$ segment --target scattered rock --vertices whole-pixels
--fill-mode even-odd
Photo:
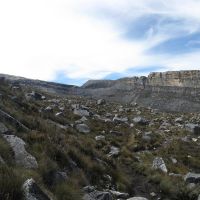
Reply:
[[[114,123],[115,122],[123,123],[128,122],[128,118],[127,117],[121,118],[117,116],[119,115],[115,115],[115,117],[113,119]]]
[[[83,191],[87,193],[91,193],[91,192],[95,191],[95,187],[93,186],[87,185],[89,186],[85,186],[83,189]]]
[[[27,93],[25,96],[27,100],[45,100],[46,98],[46,97],[39,93],[34,91],[30,92],[32,93]]]
[[[77,124],[76,127],[77,130],[82,133],[89,133],[90,132],[90,128],[85,124]]]
[[[168,171],[167,169],[164,161],[163,158],[159,157],[156,157],[153,161],[153,163],[152,168],[155,169],[159,169],[165,173],[169,172]]]
[[[8,142],[13,150],[14,151],[16,164],[17,164],[26,168],[37,168],[38,166],[38,164],[35,158],[25,150],[25,142],[21,139],[18,137],[14,135],[3,135],[4,139]]]
[[[101,135],[99,135],[95,137],[95,139],[96,141],[105,140],[105,136]]]
[[[128,199],[126,200],[149,200],[147,198],[141,197],[133,197]]]
[[[107,102],[103,99],[99,99],[98,101],[97,99],[97,105],[102,105],[106,103]]]
[[[116,156],[119,155],[120,150],[119,149],[118,147],[111,146],[110,151],[108,155],[108,157]]]
[[[196,183],[194,184],[200,183],[200,174],[193,173],[189,172],[189,173],[185,175],[184,180],[189,183]]]
[[[185,124],[185,126],[186,130],[187,130],[196,135],[200,135],[200,126],[198,124],[188,123],[189,124]]]
[[[123,199],[127,199],[129,196],[129,194],[128,193],[124,193],[117,191],[109,190],[109,191],[115,198],[119,199],[119,198]]]
[[[84,116],[90,116],[90,112],[88,110],[80,109],[74,109],[73,113],[76,115],[83,117]]]
[[[32,178],[27,180],[26,180],[22,187],[23,191],[24,191],[25,199],[26,200],[51,200],[40,188],[35,182]]]
[[[139,116],[140,117],[135,117],[133,120],[134,123],[142,125],[148,125],[149,123],[149,121],[144,118]]]

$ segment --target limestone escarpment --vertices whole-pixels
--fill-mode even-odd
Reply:
[[[32,80],[19,77],[15,77],[6,75],[0,75],[0,80],[2,77],[14,84],[26,86],[44,91],[50,93],[66,96],[64,95],[75,95],[86,96],[94,98],[102,98],[106,99],[110,101],[115,101],[125,103],[135,102],[141,105],[146,106],[150,106],[159,110],[172,111],[192,112],[196,112],[200,111],[200,70],[191,70],[189,71],[179,71],[157,72],[150,73],[148,76],[123,78],[116,80],[90,80],[86,82],[83,86],[79,87],[71,85],[67,85],[55,83],[36,80]]]
[[[150,73],[148,77],[148,79],[149,85],[154,86],[163,86],[182,87],[187,87],[196,88],[200,88],[200,70],[194,70],[190,71],[176,71],[162,72],[164,73],[158,72]]]
[[[137,77],[125,78],[113,81],[111,81],[106,85],[107,81],[102,80],[93,82],[94,81],[87,81],[87,87],[82,86],[84,87],[83,93],[90,96],[95,97],[102,97],[107,99],[121,102],[126,103],[131,102],[135,102],[140,104],[144,106],[150,106],[157,109],[168,111],[176,111],[191,112],[200,111],[200,70],[194,70],[190,71],[180,71],[158,72],[150,73],[148,77]],[[100,83],[101,87],[94,87]],[[106,87],[103,87],[104,84]]]

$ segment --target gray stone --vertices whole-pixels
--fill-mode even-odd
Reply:
[[[181,123],[179,124],[183,123],[183,118],[182,117],[178,117],[180,118],[176,118],[174,121],[177,123]]]
[[[129,196],[129,194],[128,193],[124,193],[117,191],[109,190],[109,191],[115,198],[119,199],[119,198],[123,199],[127,199]]]
[[[101,135],[99,135],[95,137],[95,139],[96,141],[105,140],[105,136]]]
[[[88,194],[85,194],[83,198],[83,200],[113,200],[112,195],[108,192],[94,191]]]
[[[114,122],[125,123],[123,122],[128,122],[128,118],[126,117],[118,117],[116,114],[115,117],[113,119]]]
[[[120,151],[118,147],[111,146],[110,151],[108,154],[108,157],[117,156],[118,155]]]
[[[74,109],[73,113],[76,115],[81,116],[81,117],[85,116],[87,116],[85,117],[90,116],[90,112],[84,109]]]
[[[139,116],[140,117],[135,117],[133,120],[134,123],[142,125],[146,125],[149,124],[149,121],[144,118]]]
[[[23,185],[22,188],[24,192],[24,194],[25,200],[51,200],[40,188],[35,182],[32,178],[27,180],[26,180]]]
[[[38,166],[38,164],[35,158],[36,157],[34,157],[26,151],[25,146],[25,142],[21,139],[18,137],[14,135],[3,135],[4,139],[9,143],[11,147],[14,152],[16,164],[17,164],[26,168],[37,168]]]
[[[87,185],[89,186],[85,186],[83,189],[83,191],[87,193],[91,193],[91,192],[95,191],[95,187],[93,186]]]
[[[126,200],[149,200],[147,198],[141,197],[133,197],[128,199]]]
[[[103,99],[99,99],[98,101],[97,99],[97,105],[102,105],[106,103],[107,102]]]
[[[76,127],[77,130],[82,133],[89,133],[90,132],[90,128],[85,124],[77,124]]]
[[[185,181],[189,183],[196,183],[194,184],[200,183],[200,174],[192,173],[190,172],[186,174],[184,178]]]
[[[162,172],[167,173],[168,171],[164,161],[163,158],[159,157],[156,157],[153,161],[153,163],[152,168],[155,169],[160,169]]]
[[[45,96],[37,92],[33,91],[31,93],[27,93],[25,96],[27,100],[44,100],[47,98]]]
[[[200,135],[200,125],[191,123],[187,123],[189,124],[185,124],[185,126],[186,130],[187,130],[196,135]]]

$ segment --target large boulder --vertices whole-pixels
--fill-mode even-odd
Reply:
[[[22,188],[24,192],[25,200],[51,200],[40,188],[35,182],[32,178],[27,180],[26,180],[23,185]]]
[[[115,122],[123,123],[128,122],[128,118],[126,117],[118,117],[118,115],[114,115],[116,116],[113,118],[114,123]]]
[[[191,123],[187,123],[189,124],[185,124],[185,126],[186,130],[187,130],[196,135],[200,135],[200,125]]]
[[[83,116],[87,117],[85,116],[90,116],[90,112],[88,110],[82,109],[74,109],[73,113],[76,115],[83,117]]]
[[[138,116],[139,117],[135,117],[133,120],[134,123],[141,125],[148,125],[149,123],[149,121],[142,117]]]
[[[105,99],[98,99],[97,101],[97,105],[102,105],[106,103]]]
[[[153,168],[154,169],[158,169],[165,173],[169,172],[168,171],[164,161],[163,158],[159,157],[156,157],[153,161],[152,169]]]
[[[31,93],[27,93],[25,96],[27,100],[44,100],[47,98],[45,96],[37,92],[33,91]]]
[[[38,164],[35,158],[36,157],[34,157],[26,151],[25,146],[26,145],[24,141],[18,137],[14,135],[3,135],[4,139],[9,143],[11,147],[14,152],[16,164],[17,164],[26,168],[37,168],[38,166]]]
[[[85,194],[83,198],[83,200],[113,200],[112,195],[108,192],[94,191],[88,194]]]
[[[118,147],[112,146],[111,146],[109,154],[108,152],[108,157],[117,156],[118,156],[120,151]]]
[[[192,173],[190,172],[186,174],[184,178],[185,181],[189,183],[196,183],[194,184],[200,183],[200,174]]]
[[[82,133],[89,133],[90,132],[90,128],[85,124],[77,124],[76,127],[77,130]]]

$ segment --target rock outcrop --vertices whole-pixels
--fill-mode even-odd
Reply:
[[[0,74],[0,78],[2,78],[9,81],[13,84],[30,86],[34,89],[39,89],[43,91],[55,94],[63,95],[67,94],[74,95],[87,96],[92,97],[98,99],[104,99],[110,101],[116,101],[122,103],[127,103],[134,102],[140,105],[154,108],[162,111],[191,112],[200,112],[200,70],[192,70],[190,71],[179,71],[159,72],[155,72],[151,73],[146,78],[145,76],[139,77],[122,78],[117,80],[90,80],[86,82],[83,86],[79,87],[71,85],[67,85],[36,80],[32,80],[23,78]]]
[[[14,135],[2,135],[4,138],[10,145],[13,151],[14,151],[16,164],[17,164],[26,168],[37,168],[38,166],[38,164],[35,158],[36,157],[34,157],[26,151],[25,146],[25,142],[21,139],[18,137]]]

